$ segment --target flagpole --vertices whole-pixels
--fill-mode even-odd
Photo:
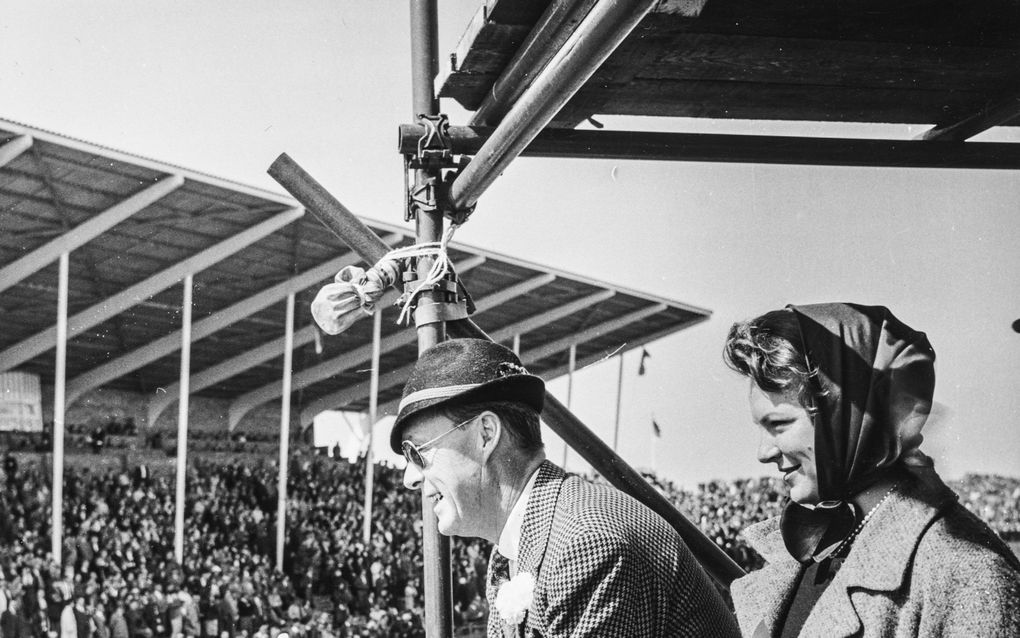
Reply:
[[[613,451],[616,452],[618,447],[618,440],[620,420],[623,372],[623,352],[619,356],[618,379],[616,401],[616,411],[614,431],[614,436]]]
[[[651,451],[651,469],[653,474],[657,477],[657,467],[656,456],[657,443],[656,439],[660,436],[657,431],[658,426],[652,414],[652,422],[651,443],[650,447]]]

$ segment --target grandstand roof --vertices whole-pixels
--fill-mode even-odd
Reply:
[[[0,370],[36,372],[47,385],[53,383],[59,254],[70,250],[67,370],[67,404],[96,386],[123,389],[150,395],[150,423],[176,400],[179,381],[182,279],[194,273],[190,390],[195,395],[230,399],[232,427],[252,408],[280,399],[287,293],[296,294],[293,395],[304,425],[322,408],[366,409],[368,399],[371,321],[360,321],[340,336],[318,338],[308,306],[317,291],[341,266],[358,261],[355,255],[291,198],[0,119],[0,319]],[[709,310],[585,278],[454,242],[450,254],[478,308],[473,320],[497,340],[508,344],[520,333],[522,357],[532,371],[549,379],[566,372],[569,346],[575,343],[578,368],[615,352],[634,348],[709,318]],[[397,310],[388,306],[383,315],[380,405],[396,400],[418,349],[414,331],[395,325]],[[414,229],[365,220],[391,246],[412,244]]]

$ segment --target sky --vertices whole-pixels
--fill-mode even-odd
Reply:
[[[1020,315],[1020,174],[1016,171],[861,168],[520,158],[481,197],[475,214],[456,234],[459,242],[712,310],[711,320],[648,345],[647,374],[638,377],[640,350],[624,355],[618,452],[629,463],[691,487],[701,481],[776,474],[755,460],[758,436],[749,419],[746,382],[723,366],[720,352],[730,324],[787,304],[839,301],[886,305],[905,323],[926,332],[937,353],[936,408],[922,447],[947,479],[976,471],[1020,476],[1020,337],[1010,326]],[[234,1],[0,0],[0,117],[281,193],[265,170],[285,151],[356,214],[394,224],[402,223],[403,163],[396,151],[397,125],[412,122],[408,6],[405,0]],[[927,127],[600,117],[607,129],[618,129],[910,139]],[[572,408],[590,429],[613,443],[619,364],[615,358],[578,372],[573,379]],[[440,0],[440,58],[451,52],[481,0]],[[441,106],[453,124],[466,124],[469,115],[446,99]],[[1020,142],[1020,133],[996,129],[975,139]],[[546,440],[550,459],[563,461],[563,445],[551,433]],[[549,390],[565,402],[566,378],[550,380]],[[588,466],[570,452],[567,469],[586,471]],[[388,422],[382,422],[375,437],[384,441]],[[663,435],[654,437],[651,420],[658,422]]]

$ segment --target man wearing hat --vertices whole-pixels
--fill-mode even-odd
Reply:
[[[441,534],[484,538],[495,545],[489,563],[487,595],[490,605],[488,636],[626,636],[630,637],[739,636],[737,624],[713,585],[675,531],[659,516],[619,490],[571,476],[545,459],[539,421],[544,399],[544,382],[538,377],[528,374],[513,351],[485,340],[459,339],[438,344],[422,354],[405,387],[390,439],[392,449],[408,458],[403,482],[410,489],[420,489],[432,503]]]

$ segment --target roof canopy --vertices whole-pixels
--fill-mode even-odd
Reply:
[[[0,120],[0,308],[5,327],[0,334],[0,371],[15,369],[38,374],[45,383],[53,383],[59,255],[70,252],[67,376],[67,403],[100,386],[149,394],[150,424],[176,400],[180,371],[182,281],[189,272],[194,278],[190,391],[194,394],[231,400],[231,428],[252,408],[280,398],[287,294],[297,295],[293,389],[303,425],[324,409],[364,410],[368,402],[372,322],[358,322],[339,337],[318,338],[308,309],[315,292],[343,266],[359,262],[357,256],[290,198],[5,121]],[[474,320],[496,340],[509,344],[520,334],[522,358],[533,372],[549,379],[566,372],[569,347],[574,343],[579,368],[617,351],[631,349],[708,318],[709,311],[454,243],[450,255],[477,307]],[[397,309],[388,306],[383,315],[380,406],[396,400],[417,353],[416,331],[395,325]],[[413,230],[370,221],[368,225],[393,247],[413,243]]]

